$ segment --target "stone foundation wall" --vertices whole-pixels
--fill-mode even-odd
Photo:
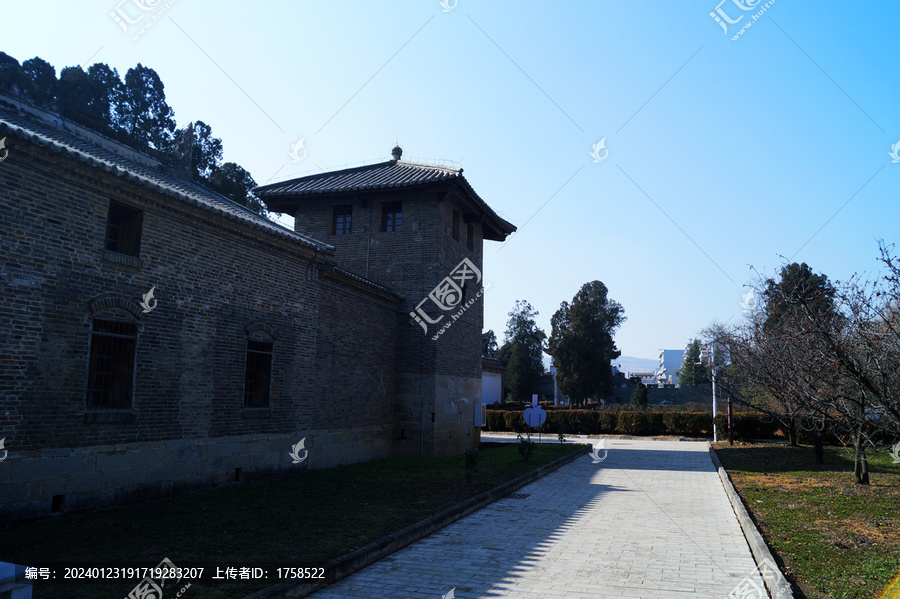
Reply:
[[[445,456],[458,455],[470,448],[477,448],[480,441],[480,428],[474,428],[474,404],[481,401],[481,378],[439,375],[404,375],[399,378],[398,399],[395,403],[395,425],[394,450],[396,455],[415,456]],[[424,442],[420,431],[424,420]]]
[[[438,375],[437,382],[436,414],[434,425],[434,444],[433,455],[440,456],[458,455],[471,448],[477,448],[480,441],[480,429],[474,428],[474,404],[481,401],[481,383],[480,378]]]
[[[253,435],[200,439],[143,442],[82,448],[36,450],[11,453],[0,468],[0,521],[46,517],[56,512],[73,512],[118,505],[192,491],[200,491],[242,481],[250,481],[273,475],[284,475],[389,457],[391,448],[389,426],[371,426],[336,430],[302,431],[291,434]],[[290,454],[292,446],[305,437],[306,458],[295,464]],[[305,452],[301,449],[297,454],[302,458]]]

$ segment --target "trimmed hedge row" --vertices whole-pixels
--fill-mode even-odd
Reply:
[[[610,403],[604,404],[589,402],[583,407],[574,407],[567,405],[555,405],[542,403],[541,407],[548,412],[560,410],[566,411],[571,410],[588,410],[614,412],[631,411],[644,411],[641,407],[626,403]],[[694,411],[701,412],[711,410],[711,402],[707,404],[699,402],[690,402],[682,404],[650,404],[648,409],[653,412]],[[522,411],[531,404],[507,402],[502,404],[490,404],[486,406],[487,410],[502,411]]]
[[[587,410],[549,410],[547,419],[542,428],[543,433],[556,434],[562,429],[565,434],[598,434],[659,435],[676,435],[696,437],[711,436],[711,414],[706,412],[606,412]],[[743,440],[777,438],[782,427],[764,416],[751,412],[733,413],[734,437]],[[506,431],[527,430],[522,412],[488,410],[485,431]],[[728,429],[726,415],[718,414],[717,424],[720,435]]]

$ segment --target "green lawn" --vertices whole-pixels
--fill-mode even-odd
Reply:
[[[900,464],[893,464],[890,456],[885,450],[869,456],[871,485],[866,486],[853,484],[853,454],[841,448],[826,448],[825,465],[815,465],[812,447],[793,448],[780,444],[740,444],[730,448],[727,443],[716,443],[716,452],[773,552],[783,559],[787,575],[799,585],[809,599],[865,599],[881,597],[884,589],[900,571]]]
[[[465,483],[464,456],[445,458],[391,458],[363,464],[303,472],[283,478],[235,485],[224,489],[90,513],[61,516],[0,529],[0,560],[27,565],[50,562],[72,565],[101,562],[123,566],[154,566],[167,556],[178,567],[201,565],[287,565],[321,567],[327,562],[581,448],[581,445],[540,444],[527,463],[523,462],[514,444],[482,449],[483,460],[470,486]],[[60,586],[37,582],[34,599],[122,599],[135,585],[135,581]],[[194,583],[182,599],[237,598],[277,582],[271,578],[265,582]]]

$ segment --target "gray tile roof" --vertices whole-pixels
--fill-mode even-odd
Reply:
[[[255,193],[273,209],[292,210],[297,206],[292,200],[311,199],[319,195],[330,194],[340,194],[405,188],[446,182],[459,185],[484,217],[493,232],[489,238],[499,240],[516,230],[515,226],[500,217],[490,207],[474,190],[463,175],[463,169],[397,160],[390,160],[385,162],[307,176],[255,188]]]
[[[330,263],[323,267],[323,269],[328,269],[354,280],[402,300],[404,296],[387,287],[381,285],[345,269],[339,267]]]
[[[26,140],[126,179],[150,189],[220,215],[248,226],[291,241],[326,254],[335,253],[332,246],[291,230],[256,214],[244,207],[194,182],[187,180],[155,159],[41,110],[24,108],[17,100],[0,97],[0,138],[9,135]],[[14,160],[14,154],[6,158]]]
[[[462,177],[462,169],[402,161],[391,161],[308,176],[279,183],[258,187],[256,193],[262,196],[292,196],[322,193],[337,193],[405,187],[442,181]]]

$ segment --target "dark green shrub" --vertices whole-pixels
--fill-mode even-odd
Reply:
[[[712,436],[712,411],[696,412],[645,412],[630,410],[619,411],[568,409],[550,411],[541,432],[549,434],[557,434],[561,431],[568,435],[622,434],[655,436],[662,435],[674,435],[690,437]],[[738,412],[733,414],[734,435],[737,440],[769,439],[784,436],[784,427],[768,416],[751,412]],[[529,430],[520,411],[488,410],[486,431],[523,431]],[[719,438],[727,438],[727,420],[725,414],[718,414],[717,419]],[[801,442],[810,442],[808,434],[798,424],[798,432]]]
[[[687,427],[688,414],[681,412],[669,412],[662,415],[663,427],[666,434],[677,435],[682,435]]]
[[[520,433],[517,436],[517,449],[524,461],[527,462],[531,456],[535,448],[535,442],[527,439]]]
[[[763,439],[769,439],[774,438],[776,432],[781,426],[771,418],[757,413],[747,412],[735,412],[732,418],[734,435],[736,439],[744,440]],[[726,417],[725,430],[727,436],[727,419]]]
[[[597,412],[598,428],[597,434],[612,434],[615,432],[618,422],[617,414],[614,412]]]
[[[522,412],[515,412],[509,411],[504,413],[505,422],[507,431],[518,431],[525,430],[527,425],[524,421]]]
[[[465,457],[465,476],[467,485],[471,483],[475,473],[477,472],[478,465],[483,459],[478,449],[471,448],[466,450]]]
[[[712,429],[712,413],[692,412],[686,414],[685,429],[681,434],[688,436],[699,437],[707,434],[711,435]]]
[[[618,415],[616,430],[622,434],[637,435],[650,435],[655,434],[652,428],[652,421],[649,413],[643,412],[620,412]]]
[[[495,410],[486,410],[486,426],[484,430],[489,431],[508,431],[504,416],[504,412]]]

